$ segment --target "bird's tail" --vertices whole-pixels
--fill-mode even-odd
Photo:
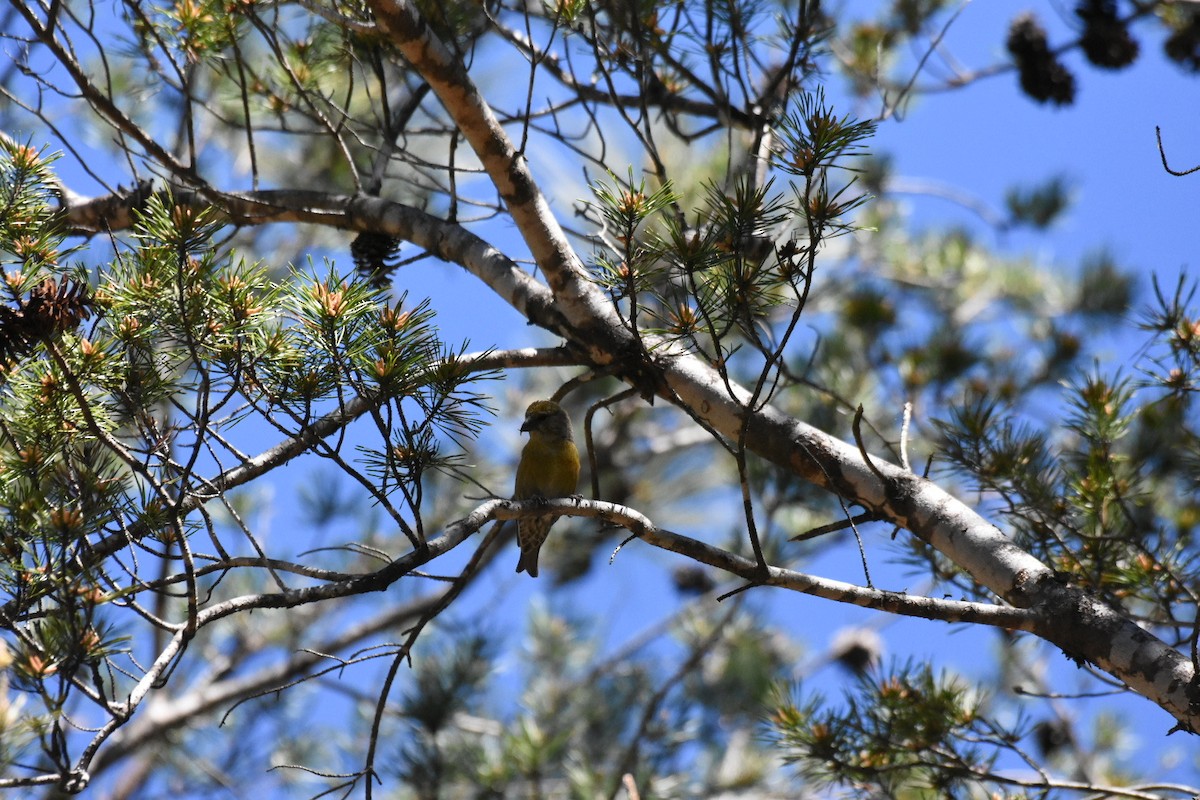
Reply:
[[[531,548],[526,550],[521,551],[516,571],[518,574],[526,570],[531,577],[538,577],[538,564],[539,548]]]

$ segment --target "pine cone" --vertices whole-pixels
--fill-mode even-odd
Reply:
[[[1136,58],[1139,52],[1139,44],[1130,34],[1125,23],[1118,18],[1115,0],[1084,0],[1076,7],[1076,13],[1084,22],[1084,31],[1081,41],[1082,48],[1089,61],[1096,66],[1109,69],[1120,69],[1130,65]]]
[[[372,232],[362,232],[351,243],[351,254],[359,274],[378,288],[385,288],[390,281],[390,274],[398,265],[398,250],[403,240]]]
[[[1164,49],[1167,56],[1183,68],[1193,72],[1200,72],[1200,13],[1193,13],[1188,21],[1176,29],[1164,44]]]
[[[47,278],[32,290],[27,301],[17,300],[18,308],[0,306],[0,363],[9,364],[29,352],[36,343],[53,335],[77,328],[81,322],[91,317],[93,304],[87,285],[65,277],[60,285],[54,278]]]
[[[1023,14],[1015,19],[1011,25],[1006,45],[1018,68],[1022,90],[1030,97],[1040,102],[1051,102],[1057,105],[1068,105],[1073,102],[1075,94],[1075,80],[1073,75],[1050,50],[1045,32],[1032,14]]]

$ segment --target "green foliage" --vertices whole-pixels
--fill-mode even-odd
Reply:
[[[882,203],[865,208],[861,221],[864,230],[854,237],[847,260],[826,272],[819,292],[821,315],[809,315],[822,334],[817,355],[802,353],[792,371],[803,372],[837,397],[853,397],[877,390],[913,400],[917,410],[938,408],[948,400],[986,396],[1003,400],[1023,397],[1041,388],[1054,388],[1087,361],[1086,341],[1112,324],[1128,308],[1130,277],[1111,261],[1086,261],[1080,279],[1053,273],[1029,258],[998,253],[963,228],[910,235]]]
[[[849,160],[863,156],[865,140],[873,133],[873,123],[834,116],[820,89],[800,97],[795,111],[780,120],[780,152],[771,159],[782,171],[795,177],[791,199],[777,193],[770,182],[758,186],[748,177],[737,179],[727,191],[712,182],[704,186],[703,204],[688,214],[678,206],[681,197],[669,184],[649,192],[645,181],[594,185],[593,189],[607,247],[595,255],[594,277],[618,306],[630,328],[660,334],[723,366],[745,343],[771,360],[787,343],[803,309],[812,276],[813,260],[829,239],[855,229],[848,216],[867,199],[850,193],[854,182],[831,183],[830,172],[856,170]],[[798,231],[794,239],[778,244],[780,231]]]
[[[703,684],[680,685],[674,676],[661,670],[662,658],[650,650],[621,653],[613,660],[602,657],[594,616],[556,614],[536,603],[531,610],[518,665],[497,661],[499,641],[470,632],[431,646],[403,679],[407,686],[399,712],[404,722],[394,766],[409,797],[441,797],[472,793],[484,796],[525,797],[536,795],[585,798],[617,792],[625,773],[630,772],[645,797],[706,796],[747,779],[752,786],[769,756],[750,737],[770,697],[770,687],[783,672],[783,654],[760,620],[740,609],[714,624],[698,609],[681,617],[671,631],[693,661],[703,664]],[[512,695],[501,686],[504,678],[522,681],[516,707],[510,709]],[[739,769],[721,765],[723,752],[732,747],[740,760]]]
[[[196,605],[216,603],[238,588],[236,579],[201,580],[211,556],[195,555],[193,539],[200,531],[218,552],[226,549],[211,514],[200,510],[231,467],[247,464],[236,438],[256,421],[293,435],[360,398],[370,400],[377,443],[359,445],[373,496],[398,513],[419,513],[425,472],[454,462],[465,439],[478,430],[479,396],[465,388],[474,378],[438,340],[427,306],[386,305],[377,290],[329,271],[313,278],[297,271],[282,285],[213,243],[222,228],[214,213],[175,204],[167,194],[150,197],[139,217],[133,246],[96,272],[94,290],[85,290],[83,269],[68,267],[49,207],[53,179],[39,155],[13,147],[1,172],[9,209],[0,225],[0,253],[15,306],[0,316],[0,339],[22,331],[0,383],[0,594],[10,638],[12,688],[28,696],[27,708],[42,721],[36,741],[44,758],[69,773],[71,756],[64,713],[77,704],[81,685],[102,708],[129,692],[135,673],[110,668],[131,649],[124,627],[139,622],[144,597],[159,595],[167,614],[173,585],[183,581],[209,584]],[[24,287],[54,285],[80,288],[23,295]],[[135,553],[131,561],[113,556],[128,547]],[[27,325],[38,313],[54,324]],[[190,564],[182,577],[171,565]]]
[[[414,665],[409,690],[404,694],[399,713],[408,724],[408,729],[399,735],[398,753],[393,761],[398,775],[417,797],[440,797],[443,783],[457,779],[471,771],[468,765],[477,765],[485,754],[478,736],[465,732],[455,724],[458,716],[467,714],[474,710],[483,693],[495,652],[495,643],[478,633],[454,638],[443,650],[427,649]]]
[[[699,616],[682,619],[678,636],[691,649],[705,652],[702,666],[687,677],[684,684],[689,696],[701,707],[711,707],[713,716],[709,723],[716,725],[729,724],[736,719],[745,722],[758,718],[760,709],[766,706],[779,676],[786,674],[797,654],[793,646],[753,615],[738,613],[728,618],[724,616],[706,619]]]
[[[920,795],[921,790],[934,790],[943,797],[969,796],[969,788],[988,786],[990,769],[1000,751],[1012,748],[1021,736],[1015,731],[1001,729],[987,719],[986,702],[957,678],[936,674],[927,666],[906,664],[886,674],[865,674],[841,704],[833,704],[814,694],[803,700],[781,698],[771,717],[769,735],[805,780],[817,784],[837,784],[863,792],[888,796]]]
[[[1068,184],[1062,176],[1055,176],[1036,186],[1010,188],[1006,194],[1006,205],[1014,223],[1026,224],[1039,229],[1046,229],[1065,211],[1069,204]]]
[[[890,15],[893,21],[909,35],[914,35],[920,33],[934,16],[949,4],[946,0],[894,0],[891,4]]]
[[[62,242],[52,223],[53,203],[60,192],[51,166],[56,158],[27,145],[22,145],[0,137],[0,218],[0,245],[8,258],[15,258],[25,270],[31,271],[59,262],[64,255],[58,249]]]
[[[846,115],[836,117],[826,99],[822,88],[799,95],[795,109],[780,120],[783,148],[775,163],[786,173],[811,180],[826,170],[833,169],[856,171],[855,165],[844,163],[847,158],[865,156],[865,143],[873,136],[876,124],[869,120],[858,120]],[[845,208],[828,216],[839,216]]]
[[[1134,289],[1132,276],[1120,267],[1108,253],[1101,252],[1086,258],[1082,264],[1075,308],[1083,315],[1100,317],[1123,313],[1133,305]]]
[[[1195,567],[1196,505],[1194,500],[1197,441],[1192,387],[1197,368],[1189,344],[1196,311],[1189,306],[1193,295],[1182,279],[1173,296],[1157,291],[1156,308],[1147,312],[1143,327],[1154,336],[1145,351],[1144,381],[1107,377],[1095,371],[1078,376],[1068,384],[1061,427],[1034,423],[1028,412],[993,398],[977,397],[952,408],[947,420],[938,424],[942,434],[941,456],[994,502],[1008,520],[1018,541],[1060,572],[1138,613],[1145,624],[1160,626],[1167,637],[1187,636],[1190,629],[1178,623],[1177,604],[1189,594],[1185,576]]]
[[[1066,479],[1043,433],[1029,424],[1014,419],[1011,410],[996,400],[977,396],[952,409],[950,420],[937,423],[944,437],[941,453],[948,461],[971,475],[979,491],[994,494],[1002,499],[1024,546],[1036,546],[1043,537],[1038,535],[1063,525],[1067,514]]]
[[[216,57],[234,44],[239,36],[239,15],[226,13],[226,4],[212,0],[185,0],[170,6],[149,10],[138,8],[139,16],[133,21],[135,29],[140,35],[138,44],[148,55],[164,47],[176,51],[188,62],[198,62]]]

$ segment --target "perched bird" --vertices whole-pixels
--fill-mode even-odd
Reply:
[[[534,401],[527,409],[521,431],[530,433],[530,437],[523,449],[516,473],[514,499],[521,500],[558,498],[575,494],[577,485],[580,463],[569,416],[557,403],[548,400]],[[516,572],[528,571],[530,577],[538,577],[538,553],[557,517],[537,517],[518,520],[517,537],[521,552]]]

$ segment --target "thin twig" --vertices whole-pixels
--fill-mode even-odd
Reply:
[[[901,464],[904,469],[910,472],[912,471],[909,459],[908,446],[909,433],[912,413],[912,403],[909,401],[904,403],[900,445]]]
[[[1165,170],[1172,175],[1179,177],[1185,176],[1195,172],[1200,171],[1200,164],[1185,171],[1176,171],[1169,167],[1162,140],[1161,131],[1160,127],[1156,125],[1155,129],[1158,147],[1162,164]]]

